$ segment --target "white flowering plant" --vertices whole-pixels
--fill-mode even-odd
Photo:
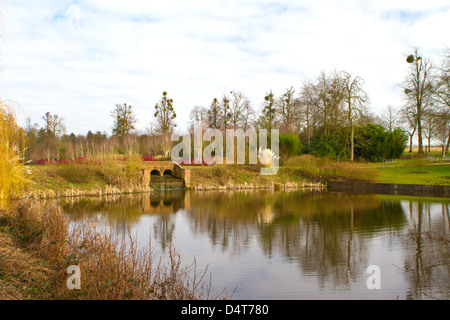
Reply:
[[[262,149],[260,148],[258,153],[258,157],[259,161],[262,165],[266,167],[270,167],[274,161],[279,160],[279,156],[274,153],[271,149]]]

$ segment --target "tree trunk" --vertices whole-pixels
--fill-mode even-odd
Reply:
[[[409,135],[409,139],[410,141],[409,145],[410,145],[409,149],[409,153],[412,153],[412,141],[413,135]]]
[[[423,146],[422,135],[422,129],[421,120],[418,115],[418,125],[417,129],[418,133],[418,153],[420,154],[424,154]]]
[[[351,129],[351,161],[354,161],[354,126],[352,122]]]
[[[449,129],[449,134],[447,140],[447,144],[445,150],[446,154],[448,152],[450,145],[450,131]]]

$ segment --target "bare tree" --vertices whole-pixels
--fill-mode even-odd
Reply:
[[[433,95],[433,100],[436,102],[439,109],[439,115],[443,115],[443,119],[442,117],[440,121],[436,122],[440,125],[439,131],[441,135],[443,132],[447,132],[445,128],[449,125],[444,123],[446,122],[441,120],[445,119],[445,115],[449,113],[450,107],[450,48],[446,48],[444,51],[443,61],[442,62],[441,67],[439,67],[439,74],[436,78]],[[450,132],[448,132],[447,143],[445,145],[445,154],[448,150],[450,145]]]
[[[277,107],[280,120],[281,129],[285,132],[292,133],[296,131],[295,124],[297,119],[299,115],[299,101],[295,98],[294,93],[295,95],[295,90],[291,87],[287,89],[277,101]]]
[[[354,133],[355,119],[363,114],[365,111],[366,106],[368,102],[368,97],[366,92],[362,89],[363,83],[363,79],[358,76],[353,76],[346,72],[342,72],[341,77],[342,86],[343,94],[343,100],[347,106],[347,118],[349,122],[351,129],[351,161],[354,161]]]
[[[439,116],[436,109],[431,107],[427,109],[423,116],[423,133],[425,137],[427,140],[427,144],[425,147],[425,151],[430,153],[431,149],[431,142],[432,138],[434,138],[436,131],[438,123],[437,121],[437,117]]]
[[[333,127],[343,123],[345,114],[342,111],[342,103],[344,98],[344,94],[342,86],[342,82],[339,75],[335,72],[331,74],[326,74],[323,70],[315,81],[311,86],[314,98],[312,100],[314,107],[318,112],[320,124],[324,130],[324,134],[328,135]]]
[[[442,153],[443,157],[445,157],[448,151],[448,144],[450,133],[450,110],[448,109],[441,109],[436,115],[435,122],[436,120],[436,138],[440,141],[442,149]]]
[[[250,127],[251,127],[255,120],[256,113],[252,106],[253,105],[249,102],[250,103],[245,104],[242,116],[242,126],[244,131],[245,131]]]
[[[439,73],[437,77],[436,77],[434,94],[433,99],[439,103],[446,106],[448,108],[450,108],[450,48],[446,48],[443,59],[441,67],[439,67]]]
[[[192,133],[196,124],[200,124],[202,127],[206,127],[208,124],[208,118],[207,111],[205,107],[195,106],[191,111],[189,116],[191,123],[191,129]]]
[[[399,120],[399,116],[398,112],[394,106],[389,105],[386,110],[381,116],[381,124],[387,128],[388,128],[391,133],[397,126],[397,124]]]
[[[404,129],[407,134],[408,134],[409,138],[409,153],[412,153],[412,145],[413,137],[417,129],[417,115],[415,106],[411,106],[405,105],[401,110],[401,121]]]
[[[419,154],[424,154],[422,136],[422,123],[423,117],[429,105],[433,91],[433,67],[430,59],[423,58],[418,49],[415,49],[414,53],[408,56],[406,60],[410,65],[408,74],[403,84],[403,88],[407,99],[407,104],[414,106],[416,110],[418,142],[418,150]]]
[[[52,115],[50,112],[46,112],[44,116],[41,118],[44,120],[45,124],[45,128],[44,128],[47,133],[51,133],[55,136],[59,136],[65,132],[65,127],[63,122],[63,118],[56,114]]]
[[[300,106],[300,115],[297,120],[299,128],[303,122],[306,132],[308,143],[308,149],[310,148],[310,144],[311,140],[317,120],[317,110],[315,107],[315,101],[313,84],[309,83],[305,83],[302,87],[301,91]]]
[[[230,108],[231,118],[231,124],[232,124],[234,128],[238,128],[243,127],[243,116],[246,109],[248,109],[248,105],[251,103],[241,91],[232,91],[231,94]]]

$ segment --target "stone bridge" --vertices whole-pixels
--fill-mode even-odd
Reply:
[[[190,182],[190,170],[183,168],[179,165],[170,161],[153,161],[145,164],[144,175],[144,182],[148,185],[151,183],[161,183],[182,181],[184,184],[184,186],[189,186]]]

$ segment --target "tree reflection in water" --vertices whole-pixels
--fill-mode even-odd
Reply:
[[[448,298],[448,244],[449,218],[448,201],[423,198],[411,198],[407,200],[401,197],[374,195],[362,195],[328,192],[276,191],[215,191],[205,192],[185,191],[169,192],[165,191],[148,195],[123,196],[99,199],[95,198],[66,201],[61,204],[73,222],[85,215],[97,223],[102,223],[121,233],[141,224],[144,217],[152,217],[152,237],[165,250],[172,243],[176,229],[188,228],[190,239],[208,240],[211,247],[236,258],[252,250],[257,250],[269,260],[274,256],[282,256],[286,263],[295,264],[302,275],[308,275],[317,279],[319,287],[333,290],[349,288],[358,281],[363,281],[364,270],[368,267],[372,248],[371,240],[377,237],[398,237],[405,257],[403,265],[397,265],[398,270],[404,275],[409,287],[406,298]],[[182,215],[185,225],[177,225],[177,215]]]
[[[410,219],[409,220],[409,230],[403,243],[406,253],[406,258],[403,266],[400,266],[409,282],[411,286],[406,296],[410,299],[432,298],[449,300],[450,285],[449,272],[450,271],[448,246],[450,238],[448,233],[450,221],[449,216],[449,203],[434,204],[420,199],[417,201],[408,203]]]

